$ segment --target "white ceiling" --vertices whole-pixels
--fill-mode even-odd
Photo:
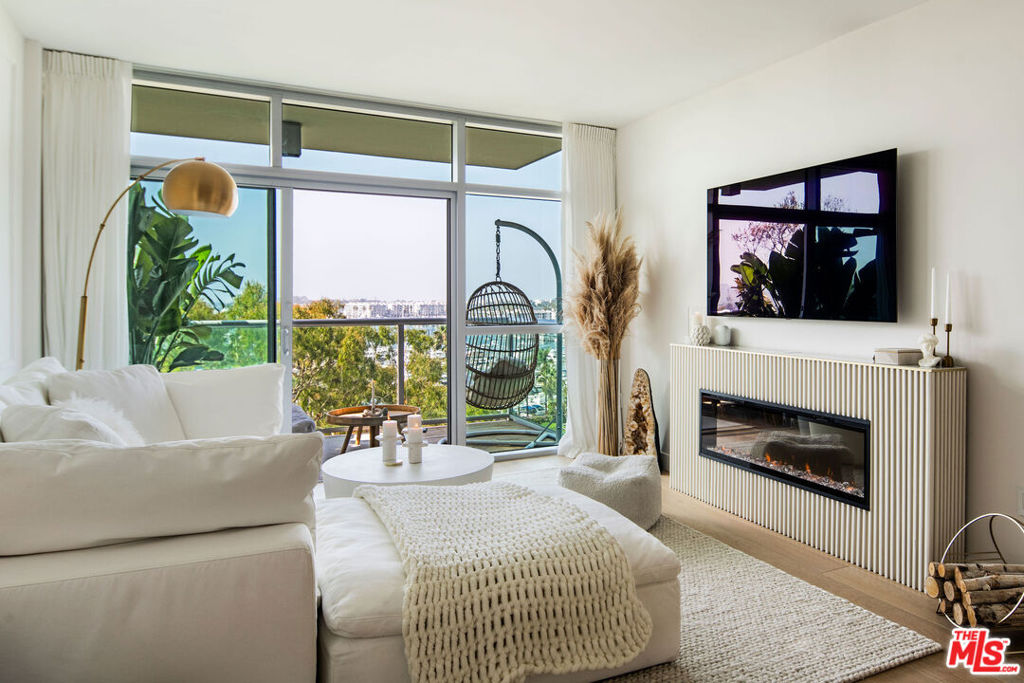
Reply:
[[[619,126],[655,110],[909,8],[923,0],[507,0],[372,0],[364,3],[345,0],[163,0],[1,0],[24,34],[48,47],[119,58],[138,64],[510,116]]]

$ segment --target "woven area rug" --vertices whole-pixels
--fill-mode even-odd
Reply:
[[[851,603],[664,516],[650,531],[681,558],[681,617],[680,652],[676,661],[612,679],[617,683],[734,682],[855,681],[941,650],[941,644]],[[512,474],[503,478],[527,485],[557,484],[557,467]]]

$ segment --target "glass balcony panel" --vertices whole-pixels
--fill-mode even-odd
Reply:
[[[538,336],[538,348],[537,363],[526,389],[526,396],[514,405],[500,408],[488,407],[484,408],[467,403],[467,445],[498,453],[556,446],[563,434],[566,408],[564,348],[561,334],[544,334]],[[482,372],[480,376],[469,375],[469,388],[477,387],[482,389],[486,381],[489,395],[500,393],[503,388],[501,379],[486,379],[484,375],[504,367],[500,358],[496,369],[493,362],[488,368],[476,363]],[[472,335],[475,344],[503,349],[507,347],[505,340],[511,335]],[[509,390],[517,392],[521,388],[517,374]]]

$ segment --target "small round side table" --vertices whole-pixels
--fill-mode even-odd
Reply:
[[[336,409],[327,413],[326,420],[329,424],[348,428],[340,451],[343,455],[347,451],[353,432],[357,429],[361,431],[363,427],[369,427],[370,433],[370,446],[375,446],[378,433],[384,419],[393,419],[398,423],[399,432],[404,427],[409,416],[420,412],[419,407],[409,405],[385,404],[377,406],[388,410],[387,418],[382,415],[376,416],[364,416],[363,412],[369,406],[355,406]],[[360,437],[357,433],[357,445]]]

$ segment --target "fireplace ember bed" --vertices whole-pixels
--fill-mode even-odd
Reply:
[[[701,390],[701,426],[700,455],[824,495],[869,510],[869,463],[870,425],[868,421]]]

